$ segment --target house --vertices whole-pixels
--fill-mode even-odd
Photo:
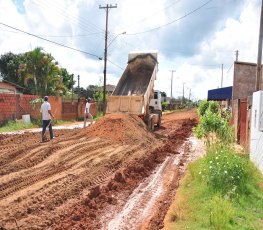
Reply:
[[[0,79],[0,94],[20,94],[21,92],[24,88],[13,83],[2,79],[1,77]]]
[[[117,86],[113,85],[107,84],[106,87],[106,91],[108,94],[112,94],[114,90],[116,87]]]
[[[106,84],[106,88],[105,86],[106,90],[106,94],[107,94],[111,95],[116,87],[115,85]],[[103,92],[104,88],[103,86],[102,86],[100,87],[99,87]]]

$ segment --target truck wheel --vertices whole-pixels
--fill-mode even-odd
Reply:
[[[150,126],[151,131],[154,131],[154,123],[152,119],[151,118],[151,123],[150,121],[151,124],[151,128]]]
[[[157,122],[157,127],[160,128],[161,126],[161,116],[159,116],[158,123]]]
[[[148,127],[152,132],[154,129],[154,124],[151,118],[150,120],[149,118],[148,123]]]

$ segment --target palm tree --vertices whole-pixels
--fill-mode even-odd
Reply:
[[[26,53],[26,59],[25,74],[24,83],[27,87],[28,85],[29,80],[33,80],[35,87],[35,94],[39,94],[39,79],[41,78],[40,74],[41,70],[41,64],[43,60],[44,55],[43,50],[41,47],[36,47],[35,49]]]
[[[27,87],[30,80],[34,81],[35,89],[35,94],[40,94],[41,96],[48,95],[53,95],[57,94],[62,91],[65,92],[65,87],[63,83],[62,73],[57,63],[52,55],[44,53],[42,48],[38,47],[31,51],[26,54],[26,64],[24,70],[25,72],[24,83]]]
[[[63,92],[64,90],[64,88],[62,80],[62,76],[61,71],[58,65],[58,61],[57,63],[54,58],[51,54],[47,54],[43,57],[42,64],[43,64],[41,72],[42,78],[41,80],[42,84],[42,93],[52,95],[55,93],[58,93],[63,87]]]

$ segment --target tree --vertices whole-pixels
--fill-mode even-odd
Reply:
[[[39,83],[41,68],[41,62],[43,61],[44,53],[41,51],[44,50],[40,47],[38,47],[33,50],[26,53],[26,62],[23,71],[25,72],[24,83],[27,87],[30,81],[33,81],[35,88],[35,89],[34,93],[38,95],[39,93],[39,87],[40,81]]]
[[[44,53],[42,48],[38,47],[32,51],[26,52],[26,62],[23,70],[25,74],[24,75],[24,83],[27,87],[30,81],[34,82],[35,88],[34,93],[42,96],[47,95],[54,95],[61,94],[65,93],[66,89],[63,83],[63,79],[62,74],[57,62],[51,54]]]
[[[25,88],[23,93],[42,95],[40,96],[49,95],[57,95],[61,94],[65,95],[70,90],[71,90],[75,82],[72,78],[72,74],[69,74],[67,70],[58,66],[58,63],[51,54],[45,53],[41,47],[38,47],[33,50],[25,53],[19,54],[14,54],[10,52],[0,56],[0,72],[4,79]]]
[[[68,90],[72,90],[72,88],[76,81],[74,81],[76,80],[72,81],[72,74],[69,74],[67,70],[68,69],[62,68],[61,69],[61,73],[63,80],[62,80],[64,85],[66,89],[66,90],[70,91]]]
[[[19,54],[17,55],[10,52],[0,56],[0,73],[4,80],[8,81],[21,86],[24,86],[22,79],[20,77],[19,73],[21,66],[24,61],[24,56],[23,54]]]

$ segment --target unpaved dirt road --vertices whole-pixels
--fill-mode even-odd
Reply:
[[[137,117],[122,115],[108,115],[93,125],[85,129],[65,130],[55,130],[55,139],[46,143],[39,143],[40,133],[29,133],[10,135],[0,135],[0,229],[161,229],[163,225],[163,220],[170,203],[179,184],[179,180],[185,170],[186,164],[197,156],[200,151],[196,151],[196,141],[191,135],[192,128],[196,123],[196,111],[185,111],[164,115],[162,126],[153,133],[149,132],[143,122]]]

